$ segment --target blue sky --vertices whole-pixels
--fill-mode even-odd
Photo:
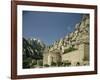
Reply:
[[[55,40],[60,40],[58,39],[62,38],[67,35],[74,30],[75,24],[80,22],[82,17],[82,14],[76,13],[68,13],[52,12],[43,12],[27,11],[23,11],[23,37],[28,38],[35,38],[39,39],[48,45],[52,44]]]

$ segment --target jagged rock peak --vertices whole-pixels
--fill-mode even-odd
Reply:
[[[75,25],[75,27],[74,31],[70,33],[63,38],[59,39],[59,40],[54,42],[54,43],[50,48],[51,52],[52,51],[55,49],[61,50],[65,48],[70,48],[68,47],[76,46],[78,44],[85,42],[89,43],[89,15],[88,14],[84,14],[80,22]]]

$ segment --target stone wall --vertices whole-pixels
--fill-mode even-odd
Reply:
[[[50,54],[49,52],[48,59],[48,65],[52,65],[50,64],[55,63],[58,64],[56,63],[61,62],[61,55],[62,54],[58,53],[51,52]]]
[[[48,64],[48,56],[49,54],[48,53],[44,53],[43,56],[43,65]]]
[[[89,44],[84,43],[79,45],[79,49],[68,53],[63,54],[62,57],[62,62],[68,61],[71,62],[71,65],[74,66],[78,63],[80,63],[80,65],[84,65],[84,60],[88,62],[89,62]]]
[[[46,64],[51,65],[53,63],[51,62],[57,63],[62,61],[61,55],[60,52],[56,51],[51,51],[47,53],[44,53],[43,58],[43,64],[45,65]]]

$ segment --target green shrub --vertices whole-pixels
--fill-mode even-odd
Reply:
[[[30,67],[31,59],[32,58],[26,58],[28,59],[24,59],[23,62],[23,68],[30,68],[31,66]]]
[[[71,62],[67,60],[63,62],[63,66],[70,66],[71,64]]]
[[[32,65],[36,65],[37,64],[37,60],[32,60]]]
[[[43,62],[44,61],[40,60],[38,65],[41,66],[43,66]]]
[[[72,51],[77,50],[77,49],[73,47],[69,47],[68,49],[65,49],[64,54]]]
[[[61,62],[57,62],[57,66],[62,66],[63,63]]]
[[[30,68],[30,66],[28,62],[26,61],[24,61],[23,64],[23,68]]]
[[[31,67],[32,66],[37,65],[37,63],[32,63]]]
[[[56,66],[57,65],[54,61],[53,63],[52,61],[51,66]]]
[[[49,67],[49,65],[48,64],[44,64],[44,67]]]
[[[70,63],[64,63],[64,66],[70,66],[72,64]]]

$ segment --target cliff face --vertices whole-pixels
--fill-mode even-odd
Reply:
[[[52,46],[51,45],[49,50],[51,51],[55,49],[60,50],[61,50],[62,54],[64,51],[64,49],[68,49],[68,48],[72,47],[76,49],[78,48],[77,44],[84,43],[89,43],[89,15],[83,15],[83,17],[81,21],[75,25],[75,27],[74,32],[72,32],[67,35],[63,38],[62,38],[58,41],[54,42]]]

